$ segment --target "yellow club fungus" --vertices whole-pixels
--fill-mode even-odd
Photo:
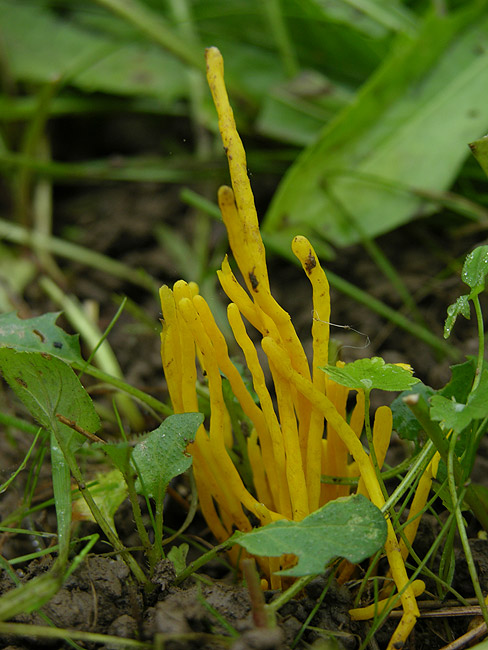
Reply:
[[[288,314],[271,295],[263,243],[248,175],[244,148],[238,134],[224,83],[222,56],[215,47],[207,51],[207,77],[219,118],[219,127],[229,164],[232,186],[219,188],[218,199],[233,256],[242,275],[246,288],[238,282],[226,258],[217,276],[230,301],[227,315],[234,337],[244,356],[258,402],[254,399],[230,357],[226,342],[215,321],[207,304],[195,285],[178,281],[172,290],[167,287],[161,289],[163,323],[161,355],[169,392],[175,412],[197,411],[197,360],[208,384],[210,411],[208,429],[202,425],[191,448],[194,472],[202,511],[211,530],[219,542],[227,539],[236,528],[242,531],[280,519],[300,520],[332,499],[349,494],[350,486],[321,484],[321,473],[341,477],[360,476],[360,490],[380,509],[384,504],[384,498],[370,458],[359,440],[364,424],[364,396],[360,391],[348,424],[345,411],[349,390],[331,381],[320,368],[328,363],[330,307],[328,281],[311,244],[302,236],[295,237],[291,247],[311,282],[313,302],[312,336],[313,352],[311,367]],[[388,519],[388,534],[385,550],[404,613],[388,648],[402,647],[418,616],[416,597],[422,590],[422,584],[410,585],[404,563],[404,548],[400,546]],[[223,375],[228,382],[250,425],[247,446],[248,463],[252,471],[252,485],[240,474],[234,461],[232,424],[223,393]],[[373,431],[373,442],[379,463],[383,462],[392,429],[391,411],[387,406],[377,410]],[[275,575],[288,558],[257,558],[273,589],[281,586],[280,577]],[[256,346],[248,332],[246,322],[259,332],[274,386],[273,396],[269,390]],[[355,618],[372,615],[355,609]],[[405,530],[410,540],[414,531],[412,527]],[[238,550],[230,554],[236,562]],[[417,504],[424,503],[425,491]]]

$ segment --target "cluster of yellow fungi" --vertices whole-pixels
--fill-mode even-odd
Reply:
[[[220,187],[218,200],[233,256],[246,284],[247,292],[236,278],[226,257],[218,274],[221,285],[230,300],[227,311],[228,321],[251,374],[258,403],[253,398],[230,357],[226,342],[196,284],[178,281],[172,289],[164,285],[160,290],[163,318],[161,355],[168,388],[175,413],[198,412],[196,387],[198,363],[208,382],[210,409],[208,432],[202,424],[190,449],[193,459],[193,468],[202,512],[217,541],[225,541],[236,529],[249,532],[257,522],[261,525],[284,518],[299,521],[329,501],[349,494],[349,485],[321,484],[321,474],[340,477],[360,477],[358,489],[381,509],[385,500],[371,461],[360,440],[364,422],[364,396],[360,391],[356,397],[356,405],[348,422],[345,416],[349,390],[331,381],[320,368],[328,363],[330,307],[328,280],[311,245],[305,237],[296,236],[291,246],[311,282],[313,297],[313,353],[312,370],[288,314],[271,295],[263,244],[247,170],[245,152],[237,130],[224,83],[222,58],[218,48],[207,49],[207,78],[218,114],[219,127],[229,165],[233,187]],[[387,517],[388,532],[385,550],[403,610],[403,615],[388,648],[402,648],[419,614],[415,598],[424,588],[422,581],[409,583],[404,561],[408,552],[404,542],[400,544]],[[252,470],[253,488],[246,485],[233,460],[233,430],[223,393],[222,376],[227,379],[235,397],[253,427],[246,441],[249,464]],[[380,407],[376,412],[373,433],[376,456],[381,467],[389,444],[392,427],[392,415],[389,407]],[[244,319],[262,335],[261,344],[274,383],[276,408],[267,386],[255,344],[248,334]],[[273,589],[281,587],[280,577],[274,574],[283,566],[283,558],[257,558]],[[381,609],[381,602],[371,608],[352,610],[351,615],[357,619],[371,617]],[[430,486],[428,478],[425,486],[418,493],[418,503],[411,507],[419,512],[424,506]],[[412,540],[418,524],[419,517],[405,529],[405,538]],[[233,550],[232,560],[237,561],[238,548]]]

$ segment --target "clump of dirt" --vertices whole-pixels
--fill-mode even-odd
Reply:
[[[277,628],[259,628],[255,626],[249,594],[245,587],[203,578],[204,582],[189,579],[179,587],[174,585],[175,569],[170,560],[163,560],[156,566],[152,580],[155,590],[147,594],[132,578],[124,562],[101,556],[90,556],[68,579],[52,599],[38,612],[17,615],[12,622],[36,625],[46,625],[46,617],[58,628],[95,632],[152,642],[156,639],[164,640],[166,650],[207,650],[230,647],[234,650],[287,650],[306,622],[316,629],[304,631],[303,640],[310,643],[325,636],[319,628],[333,636],[338,635],[345,650],[353,650],[356,646],[356,635],[348,631],[350,624],[348,610],[352,604],[352,597],[348,588],[338,586],[327,577],[318,577],[308,584],[302,596],[288,603],[280,609]],[[59,640],[26,637],[20,641],[12,637],[2,636],[0,642],[14,645],[19,650],[61,648]],[[49,556],[30,563],[24,571],[19,572],[23,583],[52,569],[54,561]],[[0,595],[14,588],[14,583],[5,572],[0,583]],[[268,602],[277,596],[276,592],[265,592]],[[240,634],[232,642],[229,628]],[[83,647],[94,648],[99,646],[84,642]],[[105,650],[110,650],[111,645],[106,643]],[[322,592],[328,589],[324,599]]]
[[[93,556],[88,558],[81,565],[64,583],[58,591],[41,610],[42,614],[36,611],[30,614],[20,614],[11,619],[14,622],[35,625],[45,625],[47,620],[56,627],[110,634],[109,630],[122,630],[131,638],[136,638],[142,619],[144,606],[142,593],[132,579],[128,568],[124,562],[101,556]],[[25,570],[19,572],[22,584],[38,576],[42,575],[53,568],[53,558],[46,556],[39,560],[35,560],[29,564]],[[60,647],[59,640],[28,638],[23,641],[22,648],[46,648]],[[15,587],[12,580],[4,571],[0,585],[0,595]],[[3,643],[14,643],[14,638],[2,638]]]

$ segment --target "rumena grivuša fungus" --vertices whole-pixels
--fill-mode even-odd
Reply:
[[[380,508],[386,503],[370,457],[359,440],[364,425],[364,395],[357,393],[355,406],[348,424],[345,411],[349,391],[328,378],[320,368],[328,364],[330,308],[328,281],[311,244],[302,236],[294,237],[292,249],[310,280],[313,297],[313,349],[312,370],[288,313],[276,301],[271,294],[263,243],[248,175],[244,148],[238,134],[224,83],[223,60],[218,49],[213,47],[206,50],[208,81],[218,115],[219,127],[229,164],[232,187],[220,187],[218,200],[233,256],[245,282],[246,290],[237,280],[226,257],[218,274],[221,285],[230,300],[227,313],[230,326],[247,364],[258,399],[256,403],[230,358],[226,342],[196,284],[178,281],[172,289],[164,285],[160,291],[163,316],[161,355],[170,396],[175,413],[198,411],[196,387],[197,361],[208,382],[210,413],[208,430],[202,425],[191,448],[193,466],[202,512],[215,537],[221,542],[230,537],[235,529],[248,532],[257,521],[261,525],[284,518],[298,521],[329,501],[349,494],[350,486],[321,484],[321,474],[360,478],[359,490]],[[385,549],[394,583],[399,591],[403,614],[389,644],[388,649],[403,647],[419,613],[415,599],[424,588],[422,581],[410,584],[404,564],[405,548],[399,544],[391,524],[387,519],[388,533]],[[233,432],[223,393],[222,376],[226,378],[252,428],[247,440],[247,452],[253,475],[254,491],[247,487],[232,459]],[[373,440],[378,462],[382,463],[389,443],[392,427],[391,411],[387,406],[377,410],[373,431]],[[244,319],[260,333],[275,390],[276,409],[268,389],[255,344],[247,333]],[[261,569],[273,588],[281,588],[281,578],[273,573],[286,565],[287,558],[257,558]],[[366,608],[350,611],[356,619],[372,616]],[[237,562],[239,549],[230,551],[232,561]]]

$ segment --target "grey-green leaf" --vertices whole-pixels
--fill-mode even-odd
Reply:
[[[185,450],[193,442],[197,431],[204,419],[202,414],[198,413],[173,414],[165,419],[159,427],[142,438],[135,446],[132,453],[132,458],[142,480],[136,480],[136,490],[140,493],[144,493],[153,498],[160,498],[171,480],[188,469],[192,463],[192,456]]]
[[[349,497],[340,498],[327,504],[299,522],[284,520],[277,521],[247,533],[235,533],[233,539],[253,555],[274,557],[292,553],[298,557],[298,562],[294,567],[278,572],[282,575],[297,577],[322,573],[332,558],[343,557],[355,564],[371,556],[382,547],[386,539],[387,531],[386,521],[380,510],[361,494]]]

